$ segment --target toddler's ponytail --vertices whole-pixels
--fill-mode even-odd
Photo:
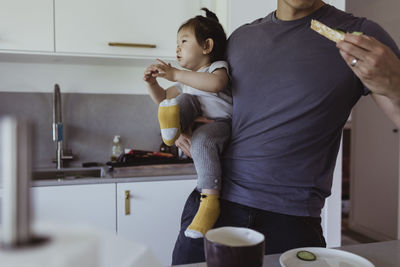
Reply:
[[[219,20],[215,13],[214,13],[206,8],[205,7],[200,9],[206,12],[206,16],[207,18],[215,20],[215,21],[219,22]]]

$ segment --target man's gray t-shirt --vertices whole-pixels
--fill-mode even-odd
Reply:
[[[242,26],[231,35],[228,42],[227,59],[231,69],[231,88],[233,99],[232,138],[223,156],[223,175],[222,198],[248,206],[279,213],[301,216],[319,216],[326,197],[330,195],[333,172],[340,143],[342,129],[352,108],[361,96],[370,93],[346,64],[334,43],[310,29],[311,19],[316,19],[333,28],[339,28],[349,32],[360,31],[377,39],[390,47],[400,58],[400,53],[394,42],[386,32],[375,23],[364,18],[358,18],[341,11],[330,5],[326,5],[310,15],[296,21],[279,21],[272,12],[266,17]]]

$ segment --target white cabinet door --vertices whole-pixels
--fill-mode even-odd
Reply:
[[[0,50],[4,50],[9,51],[16,50],[44,52],[53,52],[54,50],[53,0],[0,0]]]
[[[60,186],[38,187],[32,187],[32,191],[33,210],[34,216],[33,220],[37,222],[53,222],[67,224],[89,224],[116,233],[116,203],[115,196],[116,184],[96,184],[94,185],[80,185]]]
[[[183,22],[199,13],[199,0],[163,0],[143,1],[133,0],[129,1],[123,0],[55,0],[56,51],[66,53],[103,54],[136,56],[143,57],[175,57],[176,41],[176,36],[178,28]],[[109,42],[152,44],[158,46],[155,48],[141,48],[108,46]]]
[[[174,245],[179,232],[181,215],[185,202],[188,196],[196,186],[196,179],[190,180],[160,181],[127,183],[117,184],[117,232],[119,236],[147,245],[158,258],[162,264],[167,265],[171,264]],[[129,190],[128,203],[125,203],[125,194]],[[130,214],[125,213],[126,205],[130,205],[129,209]]]

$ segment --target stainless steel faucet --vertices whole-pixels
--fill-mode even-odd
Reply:
[[[63,132],[62,114],[61,101],[61,96],[59,84],[55,84],[53,98],[53,141],[56,142],[56,169],[62,169],[64,164],[63,163],[64,160],[72,160],[73,158],[72,152],[67,154],[69,155],[64,155],[63,144],[64,137]]]

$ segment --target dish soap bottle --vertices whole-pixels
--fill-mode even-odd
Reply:
[[[111,161],[117,161],[117,160],[121,153],[122,152],[120,142],[120,137],[121,136],[117,135],[115,137],[114,135],[112,150]]]

